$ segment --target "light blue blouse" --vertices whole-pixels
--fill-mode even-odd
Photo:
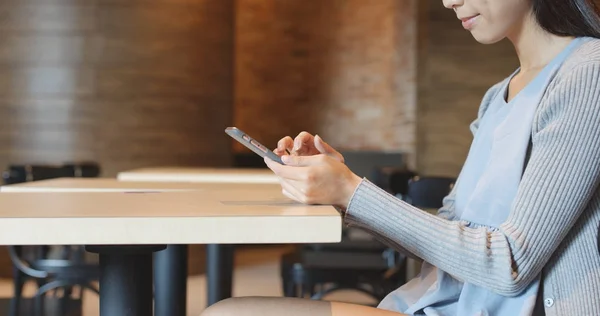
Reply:
[[[497,229],[508,217],[517,191],[523,170],[531,133],[533,117],[536,109],[550,81],[567,56],[584,40],[579,38],[573,41],[557,56],[520,92],[510,102],[506,101],[509,80],[505,80],[502,88],[489,107],[481,120],[466,161],[456,184],[455,214],[457,219],[463,221],[470,227],[486,227],[491,230]],[[379,308],[396,311],[411,315],[448,316],[499,316],[532,315],[535,306],[539,288],[540,280],[536,279],[518,296],[506,297],[470,283],[459,280],[424,261],[420,275],[390,294],[380,303]],[[516,74],[518,69],[510,77]]]

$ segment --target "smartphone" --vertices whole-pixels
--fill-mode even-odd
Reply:
[[[278,163],[283,164],[283,163],[280,157],[266,147],[255,140],[239,129],[235,127],[229,127],[225,129],[225,133],[226,133],[239,142],[260,156],[264,158],[265,156]]]

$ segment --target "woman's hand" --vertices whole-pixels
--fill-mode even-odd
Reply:
[[[265,157],[265,163],[280,179],[283,194],[292,199],[305,204],[314,204],[333,205],[346,209],[355,190],[362,180],[361,178],[356,175],[342,162],[338,159],[326,154],[316,154],[318,155],[307,156],[285,155],[281,157],[285,165],[281,165]]]
[[[302,132],[294,139],[288,136],[280,140],[277,147],[274,151],[274,153],[281,157],[288,154],[286,150],[290,152],[291,155],[298,156],[310,156],[322,154],[327,155],[336,159],[341,162],[345,162],[342,155],[328,144],[318,135],[314,136],[306,132]]]

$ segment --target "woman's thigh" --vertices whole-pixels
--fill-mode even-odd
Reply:
[[[378,316],[398,316],[402,314],[364,306],[344,303],[312,300],[306,299],[283,297],[242,297],[227,299],[217,303],[206,309],[200,316],[278,316],[282,315],[287,316],[357,316],[361,315]]]
[[[348,303],[332,302],[331,305],[331,316],[357,316],[361,315],[380,316],[400,316],[405,314],[375,308],[361,305],[349,304]]]

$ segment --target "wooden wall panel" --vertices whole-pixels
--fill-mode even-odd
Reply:
[[[80,96],[91,96],[94,91],[94,73],[92,69],[79,68],[72,68],[57,66],[23,66],[20,67],[0,69],[0,95],[9,96],[20,96],[24,98],[30,98],[34,95],[40,98],[57,98],[61,95]]]
[[[231,124],[233,92],[233,0],[115,1],[111,0],[7,0],[0,3],[0,80],[0,113],[5,120],[0,126],[0,165],[5,166],[10,163],[57,163],[74,160],[96,160],[103,166],[103,176],[113,176],[121,170],[152,165],[197,165],[224,166],[230,164],[231,142],[222,130]]]
[[[318,14],[327,1],[314,1],[238,0],[236,10],[236,27],[235,86],[236,90],[234,112],[235,125],[252,135],[269,147],[273,147],[280,136],[296,133],[303,129],[314,130],[313,114],[315,97],[312,90],[319,84],[314,69],[309,68],[310,57],[318,53],[313,48],[310,39],[314,37],[313,30],[320,28]],[[248,151],[240,145],[234,143],[235,151]],[[323,28],[323,33],[330,30]]]
[[[37,65],[75,65],[83,63],[91,63],[97,60],[100,53],[97,45],[98,41],[93,37],[87,37],[83,35],[61,36],[63,35],[39,34],[36,32],[0,32],[0,65],[6,66],[15,65],[28,65],[32,66]]]
[[[420,4],[419,27],[423,41],[419,46],[419,61],[418,146],[417,158],[419,171],[425,174],[444,175],[456,177],[462,167],[472,141],[469,125],[476,117],[478,108],[485,92],[494,84],[503,79],[516,69],[518,62],[512,45],[507,41],[491,45],[478,44],[469,33],[463,29],[454,12],[443,7],[439,0],[428,0],[427,3]]]
[[[35,32],[51,34],[71,32],[90,32],[96,30],[97,24],[96,16],[97,9],[95,1],[89,0],[80,1],[72,0],[51,0],[47,1],[41,0],[5,0],[0,3],[0,14],[3,18],[0,24],[0,31],[5,32],[15,31],[22,32]]]
[[[236,10],[236,89],[234,123],[271,147],[283,135],[295,135],[304,129],[319,134],[340,150],[366,150],[415,153],[416,77],[416,0],[381,0],[375,1],[353,0],[238,0]],[[243,147],[235,144],[235,151],[244,151]]]

